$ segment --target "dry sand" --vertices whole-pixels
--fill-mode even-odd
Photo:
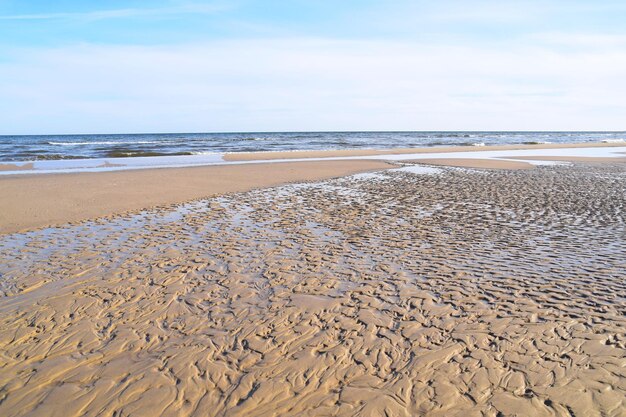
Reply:
[[[389,164],[382,161],[314,161],[303,163],[263,164],[160,169],[112,172],[0,177],[0,233],[8,233],[50,225],[82,220],[160,205],[177,203],[229,192],[239,192],[261,187],[272,186],[289,182],[331,178],[354,173],[389,168]]]
[[[271,152],[245,152],[229,153],[224,156],[225,161],[239,161],[262,160],[313,158],[366,156],[423,153],[471,152],[513,150],[536,149],[588,148],[626,146],[622,143],[580,143],[578,144],[555,144],[513,145],[473,146],[438,147],[422,148],[373,149],[353,150],[303,151]]]
[[[383,171],[373,179],[349,178],[233,194],[181,206],[33,232],[0,237],[0,413],[4,416],[413,416],[626,416],[626,233],[626,168],[622,165],[577,165],[518,170],[463,171],[445,168],[436,176]]]

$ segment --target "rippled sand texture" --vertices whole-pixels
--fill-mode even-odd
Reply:
[[[626,252],[626,168],[622,166],[541,167],[528,171],[471,171],[445,167],[439,176],[392,172],[242,193],[134,216],[1,237],[0,268],[3,296],[0,300],[0,415],[214,416],[414,416],[418,415],[621,416],[626,415]]]

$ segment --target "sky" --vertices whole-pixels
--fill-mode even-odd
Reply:
[[[214,1],[184,0],[123,1],[113,0],[0,0],[0,134],[66,134],[99,133],[395,130],[626,130],[626,1],[598,0],[525,1],[319,0],[218,0]]]

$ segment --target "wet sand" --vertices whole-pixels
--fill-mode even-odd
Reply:
[[[6,164],[0,163],[0,171],[13,171],[32,170],[34,166],[34,164],[32,163],[16,164]]]
[[[113,172],[18,176],[0,177],[0,234],[77,221],[160,205],[172,204],[229,192],[238,192],[297,181],[323,179],[388,168],[389,164],[383,161],[313,161],[302,163],[261,164],[158,169]]]
[[[626,146],[625,144],[612,142],[614,143],[589,143],[567,144],[501,145],[487,146],[465,146],[443,147],[415,148],[379,149],[362,149],[315,151],[259,152],[246,152],[226,153],[223,160],[232,161],[272,160],[281,159],[318,158],[341,157],[373,156],[378,155],[443,153],[452,152],[473,152],[515,150],[548,149],[581,148],[615,147]]]
[[[518,161],[514,161],[494,159],[464,158],[423,158],[423,159],[403,161],[404,162],[410,162],[422,164],[444,166],[487,169],[531,169],[535,166],[529,163]],[[515,158],[519,160],[523,158]]]
[[[624,164],[541,166],[531,170],[473,170],[442,167],[437,175],[387,171],[319,182],[288,185],[215,197],[183,205],[31,232],[0,236],[0,415],[7,416],[292,416],[481,416],[622,416],[626,414],[626,233],[626,169]]]
[[[543,156],[512,156],[511,158],[520,160],[553,161],[575,162],[598,163],[626,163],[626,157],[622,158],[618,157],[604,158],[606,157],[584,157],[586,156],[578,157],[573,156],[553,155],[547,155]]]

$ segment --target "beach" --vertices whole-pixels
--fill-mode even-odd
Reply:
[[[9,175],[0,179],[0,222],[0,412],[4,416],[168,416],[417,416],[531,415],[536,416],[621,416],[626,414],[626,154],[614,144],[596,144],[593,151],[580,145],[458,149],[368,151],[225,155],[231,165],[70,174]]]
[[[225,193],[239,192],[261,187],[267,187],[295,181],[317,180],[390,167],[385,161],[358,161],[314,161],[303,163],[240,165],[160,169],[90,173],[79,173],[27,176],[15,176],[0,179],[0,194],[9,198],[0,200],[0,233],[6,233],[106,216],[158,206],[168,205]]]

